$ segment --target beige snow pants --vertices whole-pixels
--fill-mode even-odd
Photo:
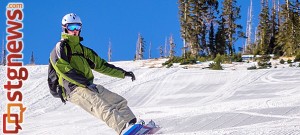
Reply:
[[[102,86],[97,84],[97,88],[99,93],[94,92],[88,89],[89,88],[78,87],[73,91],[69,94],[68,101],[69,101],[79,106],[94,116],[104,121],[107,125],[113,129],[120,135],[122,130],[126,124],[136,116],[133,113],[127,105],[127,100],[121,96],[108,90]]]

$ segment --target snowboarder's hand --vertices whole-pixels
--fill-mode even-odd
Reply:
[[[99,93],[97,87],[97,85],[95,84],[91,84],[87,86],[88,88],[89,89],[94,92],[95,92]]]
[[[128,72],[125,72],[125,76],[131,77],[132,81],[136,80],[135,79],[135,76],[132,71]]]

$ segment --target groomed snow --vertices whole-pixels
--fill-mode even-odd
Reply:
[[[144,60],[132,62],[134,61],[113,62],[112,64],[134,72],[136,76],[136,81],[132,82],[130,78],[122,79],[109,77],[95,72],[95,84],[101,84],[112,91],[125,97],[128,101],[131,108],[138,118],[148,121],[152,119],[163,128],[157,133],[162,134],[189,135],[220,135],[224,134],[229,135],[245,135],[270,134],[279,135],[292,134],[296,135],[300,133],[300,68],[290,67],[286,65],[280,65],[276,68],[256,70],[245,70],[254,63],[239,63],[224,65],[225,70],[217,71],[206,69],[208,63],[201,63],[196,65],[183,67],[175,64],[173,68],[169,68],[161,67],[161,63],[165,60]],[[23,101],[27,109],[25,112],[25,121],[22,125],[23,129],[20,134],[25,135],[114,135],[116,133],[101,121],[95,118],[80,108],[70,103],[62,104],[60,100],[51,96],[48,89],[47,80],[47,65],[38,65],[36,66],[26,66],[30,74],[30,78],[23,83],[25,83],[22,89],[23,95]],[[0,90],[1,112],[6,110],[5,105],[6,101],[4,90]],[[2,65],[1,69],[1,76],[6,76],[5,69]],[[7,79],[2,77],[0,81],[2,88]]]

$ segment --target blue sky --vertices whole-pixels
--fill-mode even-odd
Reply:
[[[127,0],[126,2],[118,0],[101,0],[97,1],[87,0],[78,0],[74,1],[58,0],[37,1],[29,0],[23,0],[24,6],[24,27],[22,30],[25,38],[23,38],[25,47],[23,51],[24,56],[23,63],[28,64],[32,50],[34,53],[36,64],[47,64],[50,53],[56,43],[60,40],[61,28],[61,19],[65,14],[73,12],[80,16],[83,23],[81,36],[85,39],[82,44],[95,50],[103,59],[107,60],[108,44],[110,40],[112,44],[112,61],[132,60],[134,56],[137,39],[139,32],[143,36],[146,42],[146,52],[144,58],[148,58],[148,51],[149,43],[151,42],[152,57],[159,58],[159,53],[158,49],[160,45],[164,45],[166,39],[172,34],[176,45],[176,56],[181,55],[182,40],[180,37],[180,27],[178,19],[178,9],[177,0]],[[0,5],[0,33],[1,43],[6,34],[6,23],[5,8],[8,2],[21,2],[19,1],[13,1],[1,0]],[[239,0],[238,6],[241,5],[241,11],[242,19],[238,22],[243,25],[243,29],[246,29],[247,10],[250,0]],[[258,14],[260,10],[259,1],[253,0],[254,12],[254,23],[258,22]],[[240,47],[244,43],[244,39],[236,42],[235,46]]]

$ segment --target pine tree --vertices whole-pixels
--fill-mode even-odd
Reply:
[[[209,65],[212,70],[223,70],[223,69],[221,65],[222,58],[220,54],[217,54],[216,58],[214,59],[214,63],[213,63]]]
[[[149,59],[153,58],[152,57],[151,55],[152,51],[151,53],[152,43],[150,41],[149,46],[149,50],[148,54],[149,52],[148,56],[149,54]]]
[[[199,55],[199,51],[205,49],[206,45],[206,41],[205,37],[206,33],[206,26],[204,18],[203,19],[204,14],[207,14],[207,10],[202,9],[205,4],[205,0],[191,0],[189,4],[190,15],[192,19],[190,22],[191,26],[190,33],[191,33],[190,42],[191,55],[195,58]]]
[[[163,52],[163,47],[161,46],[159,46],[159,50],[160,58],[163,58],[164,50]]]
[[[140,33],[138,33],[138,38],[136,46],[136,55],[135,60],[142,60],[144,55],[145,49],[145,42],[143,37],[142,37]]]
[[[199,44],[199,37],[201,25],[200,20],[202,19],[199,17],[198,10],[199,4],[195,3],[198,1],[194,0],[179,0],[179,14],[180,18],[181,34],[182,39],[183,37],[184,42],[184,46],[183,48],[184,54],[185,56],[186,52],[185,48],[189,48],[191,52],[192,57],[197,57],[200,49]]]
[[[174,42],[174,41],[172,34],[169,39],[170,47],[170,52],[169,57],[172,58],[174,57],[176,52],[175,53],[175,48],[176,46]]]
[[[33,53],[33,50],[30,58],[29,66],[30,65],[35,65],[35,61]]]
[[[299,0],[295,0],[294,2],[293,0],[291,7],[292,11],[292,15],[293,31],[293,41],[295,50],[294,55],[300,55],[300,37],[299,39],[300,35],[300,4]]]
[[[276,47],[278,51],[278,48],[282,50],[283,55],[288,56],[292,56],[298,53],[299,53],[299,48],[300,44],[299,37],[300,34],[299,29],[299,5],[299,1],[297,0],[292,1],[286,0],[286,3],[281,5],[281,9],[282,9],[279,14],[280,25],[279,26],[279,31],[276,37]]]
[[[182,52],[184,57],[186,56],[187,50],[189,47],[189,39],[190,35],[189,32],[189,27],[188,27],[189,25],[188,20],[191,20],[189,11],[188,8],[189,10],[189,5],[188,0],[178,0],[179,9],[180,27],[181,37],[183,40],[183,45]]]
[[[245,44],[243,48],[243,54],[252,54],[253,47],[252,36],[252,17],[253,19],[252,10],[253,12],[252,0],[250,1],[250,5],[248,9],[247,19],[246,34],[246,39]]]
[[[179,5],[179,14],[180,18],[181,34],[182,39],[183,37],[184,43],[183,52],[185,57],[186,49],[187,48],[189,48],[191,52],[192,57],[196,57],[199,55],[199,51],[202,51],[203,55],[205,53],[209,53],[209,48],[206,41],[208,24],[209,26],[211,22],[214,18],[214,12],[217,11],[218,4],[218,0],[180,0],[178,1]]]
[[[207,19],[210,26],[209,33],[209,38],[208,36],[209,41],[208,48],[209,48],[208,55],[209,55],[214,58],[216,56],[216,52],[215,35],[215,29],[214,24],[218,23],[217,22],[216,17],[217,19],[216,14],[219,14],[218,6],[219,4],[217,0],[209,0],[208,3],[209,7],[208,8],[208,19]]]
[[[278,19],[277,20],[278,16],[278,13],[276,7],[277,9],[276,2],[275,0],[272,0],[273,8],[272,6],[271,23],[270,21],[271,25],[271,37],[268,49],[268,53],[270,54],[275,53],[277,53],[275,49],[274,49],[276,45],[275,42],[276,44],[276,39],[275,37],[278,32],[278,21],[277,23]]]
[[[209,49],[207,43],[206,44],[207,41],[206,40],[207,26],[208,25],[204,24],[202,26],[201,32],[199,38],[200,36],[200,41],[201,41],[200,45],[201,47],[199,49],[201,48],[201,54],[204,55],[209,53]]]
[[[216,55],[215,39],[215,37],[213,23],[212,21],[211,23],[209,33],[209,46],[208,46],[210,50],[209,54],[207,54],[214,58]]]
[[[234,48],[234,43],[238,38],[243,37],[244,37],[244,33],[241,31],[242,27],[242,26],[236,23],[237,20],[241,18],[240,13],[240,6],[237,6],[237,4],[236,0],[224,0],[223,3],[222,13],[221,18],[225,20],[224,23],[226,24],[224,24],[226,39],[227,39],[226,41],[228,44],[228,50],[230,55],[233,55],[235,51]]]
[[[269,48],[270,41],[272,32],[271,27],[269,11],[268,0],[262,0],[261,6],[262,4],[262,10],[260,14],[260,21],[258,27],[258,37],[259,37],[257,41],[258,47],[257,53],[263,55],[269,54],[268,50]]]
[[[109,42],[108,49],[108,62],[111,62],[112,58],[112,47],[111,49],[112,45],[110,40]]]
[[[226,47],[228,46],[226,40],[225,27],[224,25],[225,19],[221,18],[220,22],[219,20],[218,23],[219,24],[218,27],[215,37],[216,54],[218,54],[222,55],[226,54]]]

